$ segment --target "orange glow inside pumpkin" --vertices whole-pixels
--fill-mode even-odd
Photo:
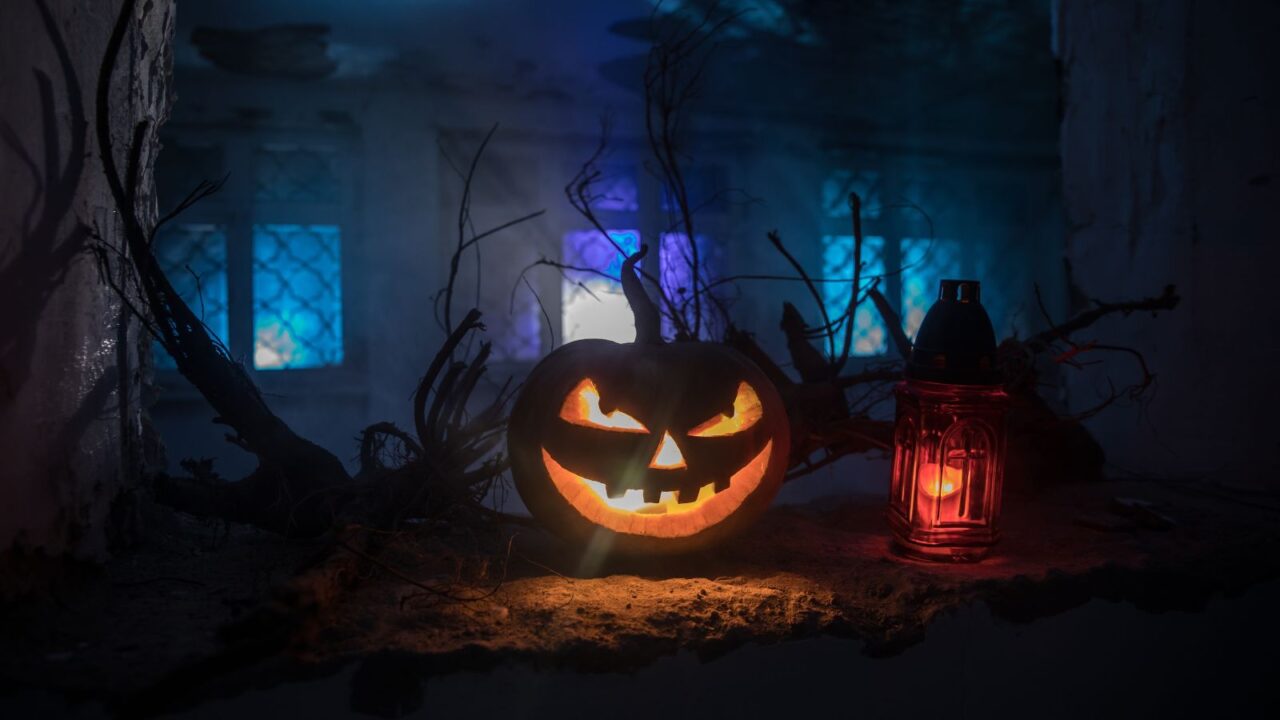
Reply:
[[[584,379],[570,392],[561,408],[560,417],[569,423],[582,426],[600,428],[622,432],[644,433],[649,431],[642,423],[623,411],[616,409],[606,414],[601,410],[599,390],[591,379]]]
[[[663,491],[656,503],[645,502],[642,489],[628,489],[621,497],[609,498],[605,483],[583,477],[563,467],[543,448],[542,453],[544,465],[559,493],[581,514],[593,523],[616,532],[662,537],[685,537],[721,522],[736,510],[760,484],[769,465],[772,449],[771,440],[754,458],[731,475],[727,489],[716,492],[716,478],[711,478],[698,489],[697,498],[681,504],[676,491]],[[650,431],[639,420],[617,408],[607,413],[602,410],[600,393],[593,380],[587,378],[578,383],[566,397],[560,412],[560,418],[572,424],[617,432],[646,433]],[[731,414],[720,413],[688,431],[690,437],[722,437],[744,432],[763,418],[763,406],[756,392],[748,383],[742,382],[737,388]],[[687,464],[678,443],[669,431],[663,431],[662,438],[648,466],[652,469],[684,469]]]
[[[732,415],[721,414],[697,426],[688,433],[693,437],[718,437],[731,435],[742,432],[756,424],[763,416],[763,406],[757,394],[749,384],[742,382],[738,387],[733,404]]]
[[[663,492],[658,503],[644,503],[642,490],[630,489],[620,498],[608,498],[605,484],[579,475],[563,467],[543,448],[542,453],[544,465],[557,490],[574,509],[592,523],[615,532],[669,538],[690,536],[722,521],[738,509],[760,484],[769,465],[773,444],[770,440],[755,457],[731,476],[728,488],[716,493],[713,478],[702,486],[696,499],[687,503],[678,503],[675,492]]]
[[[560,412],[561,419],[577,425],[622,432],[644,433],[649,431],[641,422],[619,409],[615,409],[606,414],[602,411],[600,393],[594,382],[588,378],[582,380],[566,397]],[[740,433],[755,425],[763,416],[763,406],[756,392],[748,383],[742,382],[738,386],[733,403],[732,414],[728,415],[722,413],[700,424],[688,432],[691,437],[720,437]],[[668,435],[660,449],[676,447]],[[675,449],[675,455],[671,455],[665,462],[677,463],[676,456],[679,451]],[[652,465],[652,467],[683,467],[681,464]]]
[[[650,468],[661,469],[678,469],[687,467],[684,457],[670,433],[666,432],[649,465]]]

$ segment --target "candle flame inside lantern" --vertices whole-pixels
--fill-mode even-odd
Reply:
[[[928,497],[936,499],[943,498],[953,494],[961,488],[963,483],[963,468],[935,463],[923,463],[920,468],[918,479],[918,487],[921,492]]]

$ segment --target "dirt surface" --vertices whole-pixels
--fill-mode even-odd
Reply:
[[[771,642],[826,633],[861,638],[870,654],[894,653],[922,639],[932,618],[977,599],[988,603],[1005,619],[1028,620],[1079,605],[1094,597],[1129,600],[1148,610],[1196,609],[1216,591],[1232,592],[1280,572],[1280,511],[1243,498],[1220,497],[1173,486],[1110,483],[1062,490],[1053,495],[1007,503],[1003,540],[991,558],[974,565],[943,565],[906,560],[891,552],[880,500],[775,508],[745,538],[714,555],[649,563],[613,563],[592,571],[588,560],[531,542],[510,561],[512,574],[490,598],[475,602],[405,601],[416,589],[386,575],[347,594],[314,626],[314,640],[297,648],[309,661],[395,650],[434,659],[439,668],[452,656],[471,664],[517,657],[592,670],[627,669],[684,648],[711,657],[747,642]],[[1137,513],[1115,498],[1141,499],[1154,505]],[[525,558],[561,574],[532,566]]]
[[[520,531],[505,554],[490,560],[482,581],[448,590],[469,600],[457,601],[426,592],[409,580],[437,588],[454,573],[454,560],[404,536],[378,546],[376,563],[341,548],[303,583],[284,581],[316,557],[323,543],[291,543],[243,530],[203,549],[186,535],[121,560],[74,592],[4,615],[3,675],[11,682],[119,699],[149,687],[151,707],[170,707],[312,674],[326,674],[358,660],[376,671],[372,694],[394,693],[394,678],[519,662],[592,671],[629,670],[683,649],[711,658],[747,643],[769,643],[823,634],[860,638],[870,654],[891,654],[921,640],[934,617],[976,601],[987,602],[999,617],[1022,622],[1075,607],[1095,597],[1130,601],[1147,610],[1197,609],[1216,593],[1234,593],[1280,572],[1280,501],[1205,486],[1146,483],[1101,483],[1060,489],[1033,499],[1007,498],[1003,540],[992,557],[976,565],[937,565],[906,560],[891,553],[880,498],[851,499],[773,509],[747,536],[711,554],[646,562],[594,561],[536,530]],[[254,603],[275,586],[277,598],[270,613]]]

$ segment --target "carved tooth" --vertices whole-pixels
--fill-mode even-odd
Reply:
[[[606,486],[606,493],[609,499],[619,499],[625,497],[627,490],[628,489],[618,484],[610,484]]]
[[[717,493],[726,490],[730,487],[730,478],[726,477],[725,478],[716,480],[714,486],[714,491]]]
[[[662,493],[661,488],[649,487],[645,487],[643,491],[644,497],[644,501],[651,504],[660,502]]]
[[[700,487],[686,487],[680,489],[678,492],[677,499],[678,503],[683,504],[690,503],[696,501],[700,491]]]

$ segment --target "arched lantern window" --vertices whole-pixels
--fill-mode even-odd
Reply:
[[[931,515],[930,521],[936,526],[976,523],[983,523],[987,515],[985,511],[992,467],[993,434],[980,421],[963,420],[947,430],[933,457],[925,460],[918,471],[916,489]]]

